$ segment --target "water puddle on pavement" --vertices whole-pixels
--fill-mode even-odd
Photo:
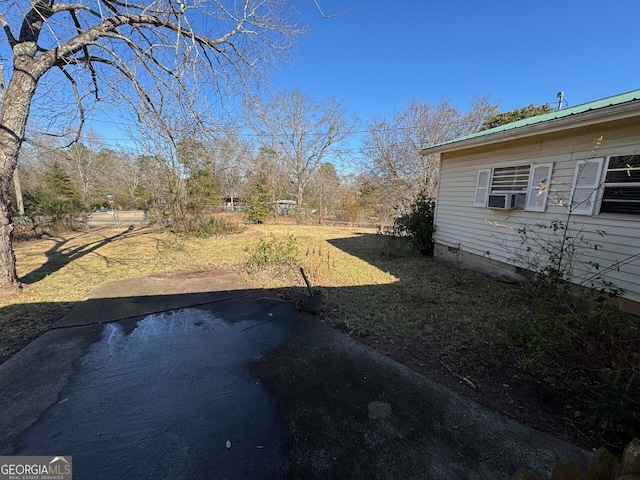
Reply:
[[[283,326],[263,319],[228,322],[209,310],[189,308],[148,316],[134,325],[117,323],[105,324],[101,341],[94,344],[76,365],[77,371],[54,405],[23,436],[20,450],[31,454],[57,452],[73,456],[74,470],[78,471],[78,478],[111,479],[141,477],[153,472],[164,472],[158,478],[212,478],[211,469],[216,469],[215,478],[278,478],[282,452],[281,426],[275,415],[275,400],[256,379],[249,374],[247,363],[257,359],[282,343],[287,335]]]

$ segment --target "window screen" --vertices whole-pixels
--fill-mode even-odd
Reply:
[[[628,155],[624,156],[616,156],[610,157],[604,180],[604,188],[602,200],[600,208],[600,213],[610,213],[628,215],[640,215],[640,155]]]
[[[503,167],[497,167],[493,169],[493,174],[491,186],[491,193],[522,192],[526,192],[529,184],[530,165],[519,165],[521,166]]]

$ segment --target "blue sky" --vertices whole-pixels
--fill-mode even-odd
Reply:
[[[457,108],[466,109],[475,95],[487,95],[505,111],[536,103],[555,102],[557,92],[562,90],[568,107],[640,88],[640,36],[637,32],[640,4],[639,0],[581,1],[538,0],[526,2],[499,0],[398,0],[316,0],[327,16],[358,6],[353,11],[335,18],[323,18],[313,0],[298,0],[299,19],[308,25],[309,33],[300,39],[289,64],[274,75],[272,81],[278,87],[286,90],[299,88],[318,100],[334,96],[365,122],[374,117],[388,118],[397,109],[403,109],[413,100],[423,100],[433,104],[447,98]]]
[[[366,130],[366,123],[374,118],[390,118],[395,110],[402,110],[414,99],[436,104],[445,99],[461,110],[467,110],[474,96],[486,95],[505,112],[531,104],[554,103],[558,92],[564,91],[565,106],[572,106],[640,88],[640,37],[637,33],[640,4],[639,0],[611,0],[607,2],[592,0],[540,0],[525,2],[514,0],[397,0],[316,0],[325,15],[330,16],[354,8],[346,14],[324,19],[313,0],[295,0],[299,12],[298,21],[307,25],[308,33],[300,37],[286,64],[271,75],[271,82],[275,87],[284,90],[301,89],[319,102],[333,96],[361,120],[359,131]],[[130,132],[113,127],[114,120],[103,119],[94,121],[91,127],[103,135],[106,143],[113,146],[126,140]],[[349,142],[354,151],[358,149],[359,137]]]

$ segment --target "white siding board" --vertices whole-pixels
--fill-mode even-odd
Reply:
[[[529,142],[519,146],[513,143],[492,151],[465,151],[464,155],[443,153],[436,219],[435,242],[451,246],[460,244],[463,250],[478,255],[490,252],[489,258],[512,264],[511,254],[502,247],[504,243],[518,244],[520,239],[516,231],[494,226],[492,222],[516,227],[520,224],[548,223],[552,219],[567,220],[567,211],[558,201],[568,203],[576,161],[596,157],[640,153],[640,128],[628,125],[620,129],[589,127],[573,138],[561,138],[557,135],[546,136],[538,142]],[[554,162],[550,193],[546,212],[502,211],[472,206],[474,197],[478,170],[483,168]],[[584,251],[582,260],[598,262],[603,268],[640,253],[640,218],[627,216],[610,216],[604,215],[576,216],[569,219],[572,225],[581,225],[586,239],[603,247]],[[633,262],[607,273],[609,279],[627,291],[627,298],[640,302],[640,258],[635,258]],[[603,135],[603,141],[594,152],[594,137]],[[604,238],[597,234],[598,229],[607,233]],[[576,266],[576,272],[585,271],[584,267]]]

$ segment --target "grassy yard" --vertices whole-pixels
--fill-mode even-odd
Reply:
[[[161,229],[147,228],[98,229],[85,232],[75,232],[15,244],[18,273],[25,285],[21,293],[0,298],[0,363],[46,330],[85,297],[90,290],[101,283],[155,273],[182,272],[220,268],[236,271],[247,279],[248,285],[276,289],[296,302],[304,293],[304,284],[298,268],[303,266],[313,285],[322,287],[327,300],[322,320],[404,364],[516,420],[583,446],[623,445],[633,430],[619,432],[621,425],[612,420],[611,409],[588,408],[583,395],[569,385],[570,372],[550,361],[540,367],[525,363],[530,353],[522,342],[514,341],[513,330],[532,323],[532,310],[516,294],[522,289],[449,265],[445,265],[406,249],[403,243],[377,233],[375,229],[292,225],[250,225],[238,234],[203,239],[179,237]],[[255,269],[255,258],[258,246],[294,245],[286,261]],[[631,347],[639,344],[636,331]]]
[[[96,285],[110,281],[156,273],[194,271],[216,268],[234,270],[244,275],[250,283],[267,288],[286,288],[293,298],[305,284],[297,268],[253,271],[247,266],[251,250],[262,240],[271,243],[294,238],[299,250],[297,265],[303,267],[314,285],[323,287],[329,303],[327,321],[352,331],[387,331],[418,337],[444,346],[449,350],[469,349],[481,339],[499,340],[501,333],[495,326],[518,312],[507,305],[510,287],[489,281],[486,277],[439,264],[425,257],[388,244],[388,240],[373,229],[287,225],[250,225],[240,234],[208,239],[183,238],[159,229],[100,229],[15,243],[18,273],[25,285],[22,294],[0,298],[1,357],[5,358],[30,339],[37,335],[76,304]]]
[[[179,237],[163,230],[151,228],[121,229],[106,228],[44,237],[38,240],[14,243],[18,273],[25,286],[20,294],[0,297],[0,359],[4,361],[27,341],[33,339],[85,297],[90,290],[99,284],[115,280],[157,273],[196,271],[217,268],[233,270],[245,275],[249,282],[270,289],[303,285],[299,272],[282,272],[278,275],[262,272],[246,273],[246,263],[249,257],[246,249],[254,247],[261,240],[285,239],[292,234],[300,249],[301,266],[305,268],[314,284],[335,287],[350,287],[369,284],[388,284],[398,281],[395,277],[366,262],[331,245],[331,240],[375,234],[373,230],[369,231],[289,225],[250,225],[239,234],[216,238],[203,239]]]

